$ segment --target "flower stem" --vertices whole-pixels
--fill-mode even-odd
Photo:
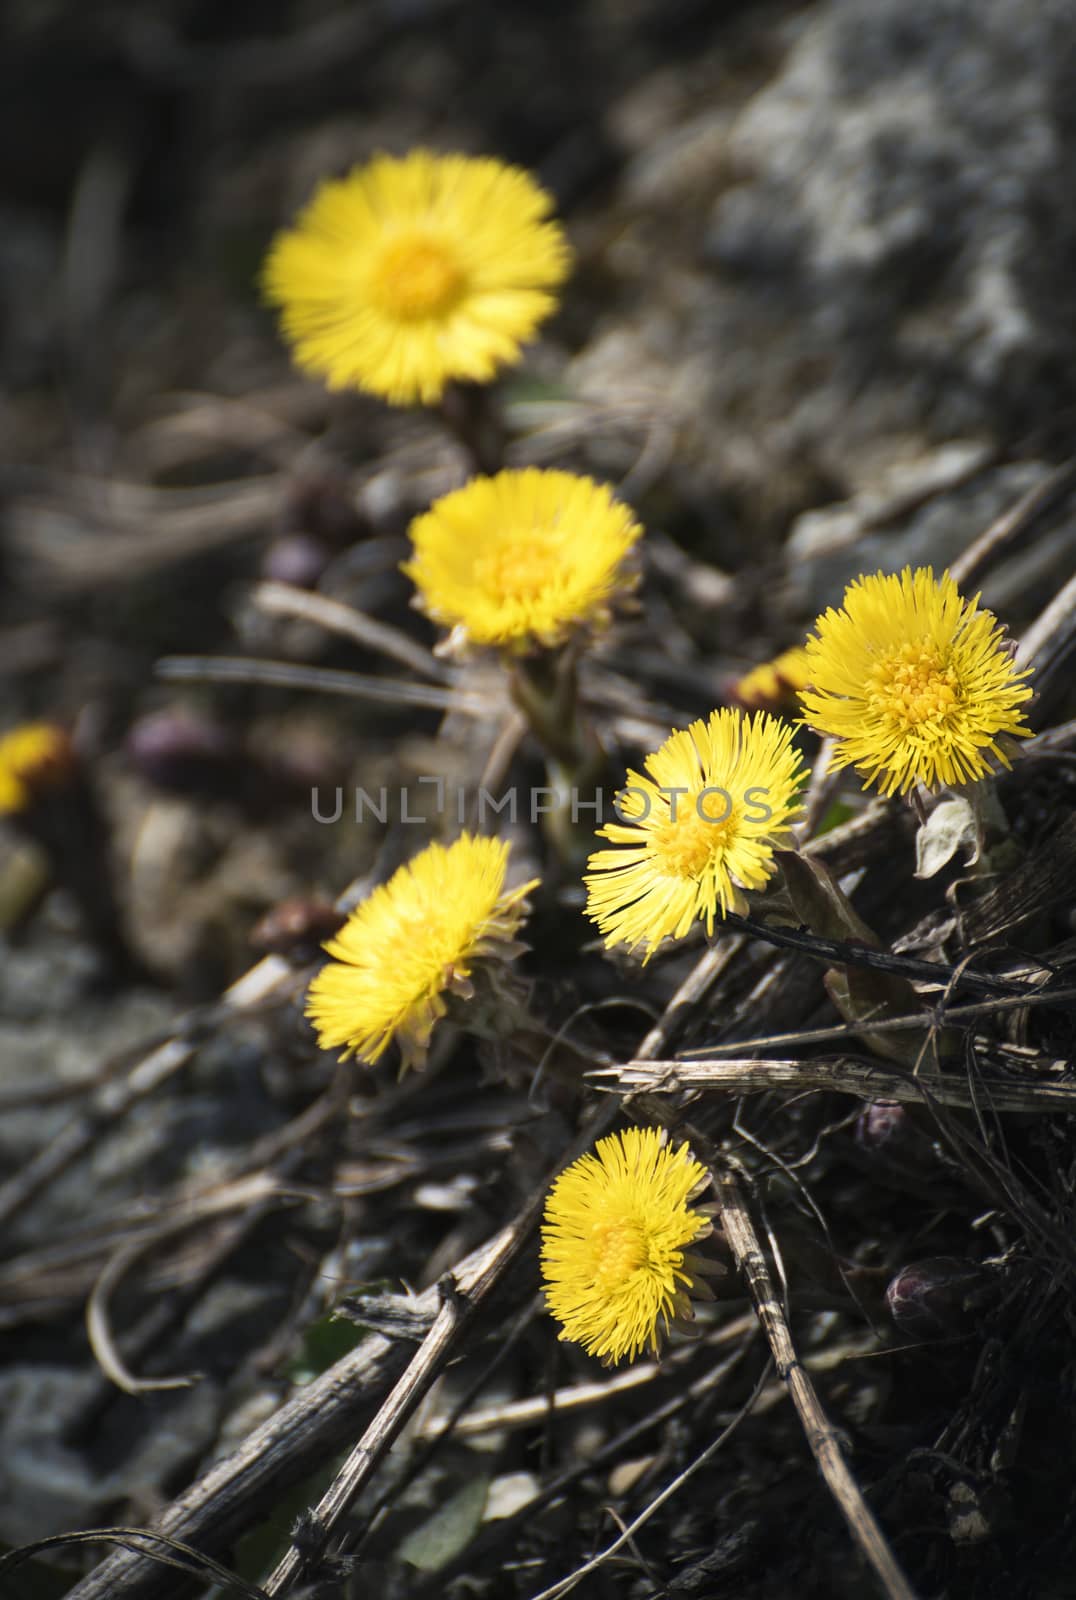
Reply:
[[[560,861],[567,867],[581,866],[592,847],[597,815],[591,810],[582,818],[578,801],[591,795],[600,800],[603,783],[611,778],[607,756],[580,705],[578,691],[578,648],[570,645],[559,650],[547,650],[511,661],[511,695],[545,754],[549,785],[557,797],[552,809],[541,813],[545,832]]]
[[[504,465],[506,432],[499,402],[490,386],[450,382],[444,390],[438,409],[444,423],[467,453],[472,471],[482,474],[496,474]]]
[[[87,775],[79,770],[63,788],[38,794],[32,805],[12,819],[23,834],[43,850],[49,860],[57,882],[62,883],[77,904],[85,931],[102,961],[102,977],[109,983],[147,979],[148,974],[128,943],[113,885],[109,828]]]
[[[979,842],[979,858],[975,868],[980,875],[1016,869],[1023,859],[1023,852],[1018,842],[1012,835],[1008,819],[1000,801],[995,777],[988,775],[967,786],[965,792],[973,811]]]

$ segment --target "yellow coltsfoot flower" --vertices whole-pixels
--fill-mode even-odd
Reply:
[[[645,946],[647,961],[664,938],[683,938],[700,919],[711,936],[716,917],[746,910],[745,890],[760,890],[774,871],[773,850],[788,843],[789,831],[802,809],[796,796],[806,773],[789,724],[760,711],[753,717],[724,708],[672,735],[645,762],[646,776],[629,770],[627,784],[617,801],[619,821],[600,828],[598,835],[623,848],[595,852],[588,861],[586,912],[604,934],[607,945]]]
[[[19,725],[0,738],[0,814],[14,815],[29,808],[36,794],[64,784],[77,771],[77,758],[67,731],[55,724],[42,722]]]
[[[324,182],[292,228],[275,237],[261,277],[266,299],[281,309],[282,329],[302,370],[325,379],[331,389],[362,389],[399,404],[437,402],[450,380],[488,382],[502,366],[518,361],[521,346],[556,307],[555,290],[569,273],[570,252],[560,226],[550,218],[554,202],[526,171],[489,158],[434,154],[420,148],[399,159],[382,153],[344,178]]]
[[[774,709],[806,687],[810,681],[807,652],[804,646],[796,646],[749,670],[734,683],[732,693],[741,706],[749,710]]]
[[[433,620],[453,630],[456,643],[524,650],[536,646],[557,647],[579,628],[607,625],[614,603],[629,592],[637,580],[628,558],[643,530],[607,486],[569,472],[529,468],[478,478],[441,498],[411,525],[414,555],[402,568],[416,585],[420,605]]]
[[[464,834],[451,845],[430,844],[367,897],[324,948],[333,959],[316,974],[307,992],[306,1015],[313,1021],[322,1049],[342,1049],[341,1060],[354,1056],[368,1064],[376,1064],[394,1038],[401,1049],[402,1070],[423,1066],[434,1025],[446,1013],[449,996],[472,997],[471,969],[481,961],[512,958],[522,950],[515,937],[529,909],[525,898],[538,879],[506,892],[504,882],[509,851],[504,841]]]
[[[634,1359],[644,1348],[658,1354],[660,1338],[674,1319],[685,1321],[692,1317],[690,1293],[711,1298],[699,1275],[709,1269],[684,1249],[712,1231],[709,1218],[688,1204],[708,1184],[707,1170],[694,1158],[686,1144],[672,1149],[661,1130],[633,1128],[598,1141],[594,1150],[573,1163],[555,1180],[546,1202],[542,1234],[541,1265],[548,1310],[562,1326],[559,1339],[577,1342],[608,1366]]]
[[[1017,671],[996,618],[975,599],[964,600],[947,571],[936,581],[931,568],[904,569],[899,576],[878,574],[858,578],[847,589],[840,609],[829,609],[815,622],[815,632],[807,641],[810,685],[800,696],[806,725],[837,740],[831,761],[835,767],[854,766],[866,786],[877,782],[883,794],[906,793],[920,783],[928,788],[962,785],[993,772],[990,756],[1009,766],[1000,736],[1029,736],[1021,705],[1032,698],[1027,669]]]

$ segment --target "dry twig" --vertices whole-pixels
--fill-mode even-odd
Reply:
[[[969,1108],[986,1102],[995,1111],[1041,1113],[1076,1110],[1076,1082],[1049,1082],[1028,1077],[1023,1081],[992,1074],[970,1082],[963,1078],[926,1071],[905,1074],[865,1058],[844,1057],[807,1060],[746,1057],[728,1060],[637,1060],[613,1067],[594,1069],[587,1076],[597,1084],[630,1094],[720,1090],[737,1095],[760,1093],[777,1088],[795,1092],[841,1092],[865,1101],[890,1100],[913,1104],[938,1104]]]
[[[349,639],[366,649],[379,653],[435,682],[451,684],[456,676],[446,664],[399,629],[370,617],[350,606],[316,593],[309,592],[281,582],[265,581],[256,586],[251,597],[254,606],[268,615],[286,617],[306,621]]]
[[[775,1292],[773,1282],[734,1174],[726,1169],[714,1174],[725,1236],[748,1287],[758,1318],[771,1349],[777,1373],[786,1386],[801,1421],[811,1451],[859,1549],[874,1572],[889,1600],[917,1600],[845,1461],[839,1437],[829,1422],[807,1373],[796,1353],[785,1316]]]

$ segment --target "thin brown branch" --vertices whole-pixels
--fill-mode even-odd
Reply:
[[[984,992],[1008,995],[1021,992],[1021,985],[1010,979],[979,973],[964,965],[950,967],[944,964],[881,951],[851,940],[823,938],[808,931],[761,923],[756,919],[729,913],[725,919],[726,925],[780,948],[789,949],[817,960],[844,966],[860,967],[937,985],[947,990],[961,984]]]
[[[809,1028],[696,1047],[695,1056],[716,1059],[722,1057],[741,1059],[768,1050],[788,1050],[793,1047],[854,1039],[860,1031],[855,1023],[840,1022],[828,1026]],[[932,1019],[939,1025],[947,1026],[982,1021],[999,1013],[1038,1006],[1064,1006],[1076,1000],[1076,987],[1064,987],[1035,994],[997,998],[956,1006],[947,1006]],[[917,1013],[909,1016],[887,1018],[870,1024],[872,1033],[922,1032],[924,1025],[924,1014]]]
[[[679,1474],[671,1481],[623,1531],[615,1541],[565,1578],[535,1595],[531,1600],[556,1600],[572,1591],[586,1577],[599,1568],[628,1543],[639,1530],[722,1448],[732,1434],[752,1411],[765,1388],[771,1366],[767,1363],[751,1394],[720,1434]],[[728,1367],[738,1358],[732,1355],[722,1366]]]
[[[140,1380],[133,1375],[120,1355],[111,1331],[110,1304],[112,1297],[129,1271],[146,1253],[165,1241],[190,1230],[209,1218],[237,1211],[245,1212],[244,1224],[253,1210],[262,1210],[266,1202],[280,1195],[279,1185],[273,1177],[263,1172],[224,1187],[195,1207],[143,1235],[114,1253],[104,1267],[87,1301],[86,1326],[92,1350],[105,1375],[123,1391],[134,1394],[188,1387],[201,1379],[198,1373]]]
[[[732,1172],[725,1169],[714,1174],[725,1236],[743,1276],[780,1377],[785,1384],[801,1421],[808,1444],[829,1490],[839,1508],[860,1551],[873,1570],[888,1600],[916,1600],[915,1594],[896,1561],[881,1530],[845,1460],[838,1435],[828,1419],[806,1370],[797,1357],[791,1334],[738,1183]]]

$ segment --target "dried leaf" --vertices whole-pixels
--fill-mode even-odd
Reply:
[[[974,866],[979,860],[982,841],[975,810],[967,798],[957,797],[940,802],[918,830],[916,837],[916,878],[923,880],[933,877],[948,864],[958,850],[965,849],[965,866]]]

